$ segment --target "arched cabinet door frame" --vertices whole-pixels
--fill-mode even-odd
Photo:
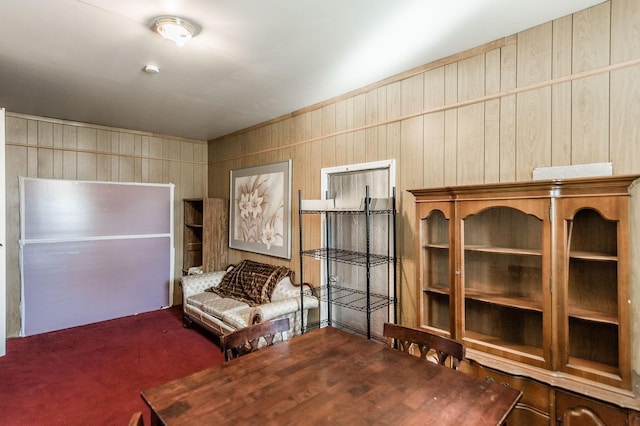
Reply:
[[[554,368],[584,378],[627,389],[631,386],[630,364],[627,357],[631,350],[630,306],[629,255],[629,192],[612,192],[602,196],[582,197],[571,196],[554,200],[554,220],[556,280],[554,291],[561,303],[553,304],[556,308],[558,349]],[[600,336],[599,344],[590,349],[586,346],[582,349],[576,342],[594,343],[588,339],[576,339],[581,329],[590,330]],[[584,353],[592,354],[595,359],[584,359]],[[607,311],[597,305],[608,306]],[[589,295],[593,298],[593,305],[589,300]],[[578,300],[583,303],[576,306]]]

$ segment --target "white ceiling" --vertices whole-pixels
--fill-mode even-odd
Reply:
[[[198,139],[208,140],[299,109],[384,79],[398,73],[589,7],[604,0],[0,0],[0,105],[8,111]],[[201,25],[201,32],[185,46],[178,47],[150,30],[152,17],[175,13]],[[153,76],[142,71],[146,64],[158,65],[160,73]]]

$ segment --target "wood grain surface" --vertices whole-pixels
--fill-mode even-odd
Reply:
[[[326,327],[223,364],[142,392],[142,397],[157,416],[153,419],[161,424],[422,424],[433,422],[442,425],[499,425],[521,396],[519,391],[493,383],[444,367],[436,365],[377,343],[330,327]]]

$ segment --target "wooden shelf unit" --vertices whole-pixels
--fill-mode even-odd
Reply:
[[[228,200],[215,198],[191,198],[183,200],[183,274],[187,274],[191,267],[202,267],[203,272],[207,272],[224,269],[227,265],[228,247]]]
[[[574,407],[564,407],[562,413],[554,404],[554,395],[590,396],[589,404],[623,412],[629,422],[640,420],[640,350],[640,324],[632,321],[632,307],[640,302],[639,282],[632,283],[631,278],[640,276],[640,266],[631,264],[630,245],[640,246],[639,226],[630,226],[631,219],[638,216],[637,206],[638,176],[603,177],[419,189],[410,191],[416,198],[416,216],[419,238],[416,242],[417,257],[418,319],[420,327],[462,342],[467,346],[468,372],[483,375],[490,370],[524,390],[523,399],[510,419],[513,424],[552,424],[565,418]],[[526,396],[531,379],[544,388],[541,394]],[[598,418],[598,409],[588,413]]]

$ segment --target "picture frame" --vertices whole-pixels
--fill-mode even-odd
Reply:
[[[258,253],[271,256],[291,259],[291,159],[280,162],[234,170],[230,171],[229,247],[235,249]]]

